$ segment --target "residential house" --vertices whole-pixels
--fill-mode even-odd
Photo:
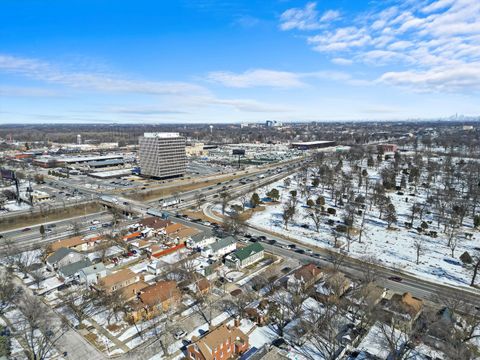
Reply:
[[[351,288],[352,283],[343,273],[339,272],[335,272],[324,276],[322,280],[315,286],[316,294],[317,298],[321,300],[325,300],[329,301],[335,298],[339,298],[345,294],[347,290]]]
[[[197,293],[200,293],[204,295],[208,293],[210,291],[211,287],[210,283],[206,278],[202,276],[201,278],[197,280],[194,284],[194,288]]]
[[[88,287],[93,284],[97,284],[100,279],[106,276],[109,272],[103,263],[98,263],[84,268],[79,270],[78,276],[80,283],[84,284]]]
[[[191,237],[192,236],[199,233],[199,230],[196,229],[191,227],[184,227],[177,232],[175,237],[176,241],[177,244],[182,243],[186,243]]]
[[[387,319],[392,317],[396,319],[403,328],[407,330],[410,329],[413,324],[418,317],[421,313],[423,309],[423,300],[413,297],[408,291],[402,295],[398,294],[393,294],[390,300],[384,298],[380,303],[385,313]]]
[[[90,238],[85,238],[81,236],[76,236],[71,238],[60,240],[54,242],[49,245],[49,250],[54,252],[61,248],[66,248],[78,251],[87,251],[89,248],[94,246],[101,238],[97,236]]]
[[[201,249],[215,242],[217,240],[216,239],[211,231],[205,231],[193,235],[187,240],[186,244],[188,248],[199,249]]]
[[[130,233],[128,234],[123,237],[123,240],[126,242],[134,240],[142,237],[143,235],[144,234],[140,231],[136,231],[132,233]]]
[[[151,261],[147,266],[147,271],[152,274],[157,276],[168,269],[168,268],[167,264],[162,261],[156,260],[155,261]]]
[[[241,330],[236,327],[232,327],[222,324],[216,328],[212,329],[200,338],[193,337],[192,342],[187,348],[187,359],[200,360],[223,360],[237,358],[248,350],[249,346],[248,336],[244,334]]]
[[[69,264],[82,260],[86,257],[77,251],[62,247],[54,252],[54,253],[47,257],[46,262],[47,268],[51,271],[55,271],[60,268]]]
[[[150,285],[143,281],[143,277],[141,276],[140,275],[140,280],[131,284],[120,289],[118,292],[121,297],[123,301],[127,302],[137,298],[141,293],[141,291],[150,286]]]
[[[310,263],[302,266],[296,270],[295,270],[293,274],[289,276],[287,284],[288,288],[304,289],[308,288],[315,284],[319,280],[323,277],[324,274],[322,270],[314,264]]]
[[[139,222],[142,227],[144,228],[148,228],[153,229],[153,232],[158,234],[163,233],[164,233],[164,229],[168,226],[172,224],[173,223],[169,220],[162,219],[157,217],[149,217],[143,219]]]
[[[175,238],[177,233],[183,228],[183,225],[178,223],[173,223],[165,227],[165,233],[168,237],[173,238]]]
[[[78,273],[83,269],[90,266],[91,265],[91,261],[87,258],[76,262],[68,264],[59,268],[58,267],[57,273],[59,277],[63,278],[64,282],[65,283],[76,280],[78,280]]]
[[[264,258],[264,249],[262,245],[258,243],[253,243],[226,256],[225,260],[225,264],[230,267],[238,269],[242,269]]]
[[[202,249],[201,256],[210,257],[222,257],[236,250],[237,242],[235,238],[229,235],[228,237],[220,239]]]
[[[130,304],[131,310],[129,318],[133,323],[141,320],[147,320],[163,312],[167,311],[181,300],[181,294],[175,281],[159,281],[157,283],[144,288],[140,292],[135,301]]]
[[[98,283],[106,292],[110,293],[121,289],[139,281],[140,280],[140,276],[136,274],[129,269],[123,269],[112,274],[106,276],[100,279]]]

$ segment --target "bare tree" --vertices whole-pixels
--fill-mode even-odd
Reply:
[[[307,214],[306,217],[310,219],[314,222],[316,229],[317,232],[321,231],[320,230],[320,226],[322,222],[323,218],[323,216],[322,212],[319,208],[315,207],[316,208],[310,208],[307,210]]]
[[[420,240],[416,240],[414,243],[414,247],[416,255],[416,262],[417,266],[419,264],[419,260],[421,255],[424,254],[424,248],[422,243]]]
[[[22,339],[28,353],[28,357],[33,360],[42,360],[48,358],[51,354],[54,347],[60,337],[64,334],[67,329],[67,324],[61,321],[52,314],[41,301],[39,298],[25,293],[19,302],[18,307],[22,314],[15,324],[15,334]]]
[[[79,291],[78,290],[70,291],[63,295],[61,297],[62,302],[70,314],[72,314],[77,321],[81,324],[91,313],[93,309],[92,304],[92,293],[88,290],[84,289]]]
[[[286,229],[288,230],[288,225],[293,218],[295,214],[295,207],[290,203],[286,204],[285,204],[283,209],[282,216],[283,221]]]
[[[7,308],[16,303],[22,293],[22,289],[14,284],[14,279],[11,273],[4,269],[0,269],[0,315],[2,315]]]

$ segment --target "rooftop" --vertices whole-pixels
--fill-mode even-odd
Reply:
[[[129,269],[122,269],[122,270],[107,276],[101,279],[101,282],[103,286],[107,287],[111,287],[111,286],[121,282],[126,281],[136,276],[136,274]]]
[[[152,132],[148,133],[144,133],[144,137],[147,138],[173,138],[180,137],[180,134],[177,132]]]

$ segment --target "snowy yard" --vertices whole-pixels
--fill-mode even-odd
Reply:
[[[338,236],[337,246],[357,258],[373,257],[378,261],[388,267],[410,273],[416,276],[453,285],[469,286],[471,278],[471,270],[463,266],[459,258],[466,250],[471,255],[480,248],[479,233],[473,230],[471,219],[466,218],[456,237],[457,242],[453,258],[451,248],[447,246],[449,234],[443,232],[444,228],[442,224],[438,227],[433,209],[426,208],[422,219],[428,226],[428,230],[420,234],[416,228],[421,224],[420,220],[415,220],[413,228],[407,228],[404,224],[410,220],[412,203],[425,202],[427,197],[426,190],[419,186],[415,196],[410,195],[415,191],[409,186],[402,195],[393,190],[386,193],[395,207],[397,220],[389,229],[386,220],[379,219],[379,210],[374,206],[370,209],[368,203],[365,207],[366,213],[361,242],[358,241],[358,232],[352,231],[349,247],[346,235]],[[331,190],[326,188],[322,192],[322,186],[309,186],[308,195],[299,191],[301,187],[299,175],[291,175],[289,184],[283,180],[256,190],[263,202],[264,210],[255,212],[247,222],[251,225],[269,232],[277,233],[307,244],[324,248],[333,248],[335,242],[332,229],[342,223],[345,206],[335,203]],[[309,215],[311,210],[307,203],[308,199],[316,200],[320,195],[325,199],[325,209],[332,208],[336,210],[335,215],[325,213],[317,231],[315,223]],[[297,191],[298,204],[295,215],[286,228],[282,217],[285,203],[289,198],[291,191]],[[273,187],[281,193],[278,202],[272,202],[266,195]],[[376,170],[368,168],[369,183],[373,183],[380,178]],[[357,230],[362,216],[356,215],[353,228]],[[365,190],[354,185],[352,190],[357,194],[364,194]],[[420,244],[421,248],[418,265],[416,262],[417,256],[416,244]],[[426,233],[433,230],[437,233],[438,237],[431,237]],[[471,238],[466,238],[465,233],[474,233]],[[344,166],[344,171],[349,171],[348,167]],[[310,173],[309,182],[314,177]],[[217,206],[216,210],[220,212],[221,207]],[[236,205],[240,202],[231,202]]]

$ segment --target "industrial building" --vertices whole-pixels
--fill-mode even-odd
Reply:
[[[308,142],[292,142],[289,147],[300,150],[305,150],[323,148],[331,147],[336,146],[336,142],[334,141],[312,141]]]
[[[39,166],[46,168],[50,168],[62,166],[67,166],[77,164],[86,164],[84,163],[96,164],[96,168],[103,162],[115,160],[124,162],[124,155],[112,154],[110,155],[86,156],[65,157],[61,156],[53,156],[45,155],[47,156],[38,157],[33,160],[33,164]]]
[[[186,153],[186,139],[178,133],[168,133],[144,133],[144,136],[139,138],[139,163],[142,175],[154,178],[166,178],[179,177],[185,175],[187,162]]]

